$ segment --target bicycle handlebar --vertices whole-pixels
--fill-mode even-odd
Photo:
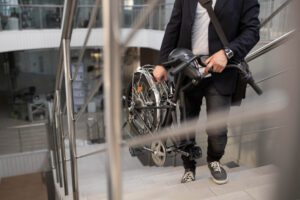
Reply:
[[[246,72],[238,65],[232,64],[230,64],[225,67],[225,71],[227,69],[236,69],[243,75],[243,79],[251,86],[258,95],[261,95],[263,92],[261,88],[256,84],[251,74],[250,74]],[[186,62],[183,62],[175,67],[176,68],[171,69],[170,74],[172,75],[176,75],[178,74],[186,67],[192,62],[196,59],[200,57],[201,60],[201,56],[200,54],[199,56],[195,56],[190,59]],[[179,60],[173,60],[162,64],[164,66],[171,66],[177,62]],[[201,66],[205,67],[205,64],[201,61]],[[210,73],[214,73],[211,69],[209,72]],[[200,75],[199,79],[203,78],[203,76],[201,77]]]
[[[254,82],[253,78],[250,79],[252,80],[248,80],[248,83],[254,90],[258,95],[262,95],[263,93],[262,89]]]
[[[253,89],[258,95],[262,95],[263,93],[262,89],[256,84],[251,74],[250,75],[242,69],[238,65],[230,64],[232,65],[227,65],[225,69],[235,69],[239,70],[240,73],[242,73],[243,77],[245,80]]]

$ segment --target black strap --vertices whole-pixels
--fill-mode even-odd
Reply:
[[[224,47],[228,47],[229,43],[226,36],[214,11],[212,5],[212,0],[198,0],[199,2],[207,11],[212,23],[213,24],[216,31],[218,35],[218,36],[222,43]]]

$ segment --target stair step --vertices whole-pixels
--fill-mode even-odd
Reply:
[[[230,193],[223,195],[217,196],[205,199],[208,200],[253,200],[253,199],[247,192],[243,191],[239,191],[237,192]],[[266,198],[265,200],[267,200]]]
[[[258,200],[271,200],[276,199],[274,195],[276,190],[276,184],[265,184],[267,185],[262,185],[264,186],[250,188],[245,190],[253,199]]]
[[[136,169],[128,171],[124,171],[123,174],[124,180],[132,179],[137,178],[151,178],[152,180],[152,177],[162,176],[174,173],[182,173],[183,171],[182,167],[170,167],[166,168],[150,167],[144,167],[140,169]]]
[[[141,180],[141,184],[145,184],[143,189],[138,188],[139,193],[131,194],[131,197],[135,195],[139,196],[139,194],[147,194],[147,197],[151,196],[151,199],[156,199],[154,192],[155,193],[165,193],[165,190],[172,190],[174,194],[164,195],[164,199],[172,199],[173,195],[175,197],[183,196],[181,197],[190,197],[191,196],[196,199],[203,198],[206,196],[212,196],[208,194],[214,193],[212,194],[217,195],[224,195],[229,193],[233,193],[232,195],[228,195],[228,200],[233,195],[242,195],[241,199],[250,199],[249,195],[245,195],[245,191],[241,194],[237,193],[240,191],[244,191],[248,188],[258,187],[262,186],[267,185],[275,181],[274,178],[277,176],[274,174],[269,174],[265,175],[255,174],[257,170],[253,170],[252,172],[245,171],[229,173],[229,179],[230,181],[226,184],[221,186],[214,183],[210,180],[210,176],[208,170],[207,171],[208,173],[201,177],[198,176],[197,181],[191,183],[185,184],[179,184],[180,177],[175,177],[169,176],[168,178],[170,179],[167,185],[172,185],[169,188],[162,183],[162,179],[158,180],[160,185],[164,186],[157,191],[152,190],[151,186]],[[178,192],[171,187],[173,186],[178,187]],[[145,189],[147,185],[150,189]],[[181,199],[180,197],[176,199]],[[153,195],[151,194],[153,191]],[[170,182],[175,181],[172,183]],[[155,185],[155,183],[152,184]]]
[[[159,198],[153,200],[179,200],[186,199],[197,200],[206,199],[212,197],[216,196],[215,195],[209,188],[199,188],[197,191],[193,192],[192,192],[188,190],[187,191],[180,189],[174,192],[174,190],[169,192],[170,193],[165,193]]]
[[[124,179],[124,185],[123,185],[125,194],[129,197],[144,195],[150,195],[154,198],[157,193],[164,193],[169,190],[171,191],[178,187],[180,193],[189,193],[200,198],[201,195],[208,196],[212,193],[215,195],[224,195],[229,193],[233,193],[251,188],[270,184],[274,181],[276,176],[274,172],[270,173],[269,169],[273,169],[273,166],[267,166],[260,168],[243,171],[228,172],[229,180],[227,184],[221,186],[217,185],[211,181],[209,172],[206,166],[202,166],[197,171],[203,172],[197,176],[196,182],[185,184],[180,184],[180,179],[183,171],[180,167],[174,168],[170,171],[159,168],[157,170],[147,167],[143,170],[131,171],[132,173],[140,174],[141,178],[136,175],[135,179]],[[105,185],[105,180],[95,182],[87,179],[87,183],[83,185],[82,190],[87,190],[84,194],[95,194],[101,192],[106,193],[106,188],[101,186]],[[262,174],[262,170],[266,172],[266,175]],[[204,190],[201,193],[198,189]],[[166,199],[168,197],[164,195]]]
[[[127,148],[122,148],[122,162],[123,199],[128,200],[138,200],[147,198],[153,200],[199,199],[220,200],[234,199],[243,200],[263,199],[267,200],[272,198],[265,193],[263,189],[266,191],[272,191],[277,177],[278,170],[272,165],[255,168],[240,167],[232,168],[225,167],[230,181],[224,185],[217,185],[211,181],[209,169],[206,165],[197,167],[196,174],[196,181],[191,183],[181,184],[180,180],[183,174],[184,170],[182,166],[176,167],[156,167],[142,166],[136,157],[131,157]],[[105,162],[107,154],[102,153],[87,157],[78,160],[80,197],[85,200],[107,199],[107,186]],[[104,145],[95,144],[88,147],[78,147],[78,155],[94,151],[103,148]],[[71,181],[69,181],[70,187],[71,190]]]

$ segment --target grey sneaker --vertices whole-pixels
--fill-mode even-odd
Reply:
[[[195,181],[195,171],[189,170],[190,169],[186,169],[184,174],[181,180],[181,183],[186,183],[190,182]]]
[[[225,170],[220,164],[218,161],[213,161],[215,162],[210,162],[208,165],[208,167],[210,170],[212,176],[212,180],[217,184],[224,184],[228,182],[227,175],[226,171]]]

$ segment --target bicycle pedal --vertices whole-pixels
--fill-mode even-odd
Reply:
[[[200,147],[199,146],[195,146],[189,149],[189,155],[190,153],[189,159],[192,160],[198,159],[202,157],[202,151]]]

